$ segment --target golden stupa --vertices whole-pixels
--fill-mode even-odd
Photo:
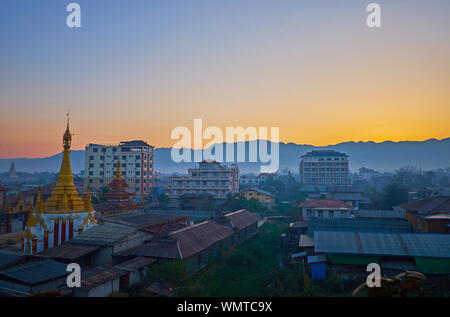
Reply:
[[[69,128],[69,121],[68,119],[66,131],[63,136],[63,158],[57,182],[50,197],[45,201],[45,213],[60,213],[83,212],[87,209],[92,209],[92,207],[89,200],[87,207],[85,202],[79,195],[73,181],[73,177],[71,167],[70,152],[72,137]]]

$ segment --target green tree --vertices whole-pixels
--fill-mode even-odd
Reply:
[[[386,186],[383,191],[384,191],[383,196],[383,207],[386,209],[390,209],[394,206],[401,205],[399,204],[406,203],[408,200],[408,190],[405,186],[393,183]]]

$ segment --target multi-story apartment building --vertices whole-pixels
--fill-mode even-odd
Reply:
[[[90,144],[85,148],[86,152],[85,169],[85,186],[90,185],[92,191],[97,191],[112,181],[115,175],[117,164],[120,160],[120,165],[122,177],[129,186],[128,191],[139,196],[146,196],[153,192],[154,147],[143,141],[128,141],[115,145],[106,145]]]
[[[176,198],[186,194],[211,194],[214,198],[225,199],[229,193],[235,193],[239,191],[239,170],[236,164],[231,165],[231,167],[225,166],[215,161],[201,161],[198,167],[188,169],[188,176],[171,176],[169,182],[171,183],[166,188],[171,198]]]
[[[309,152],[301,157],[300,170],[299,168],[301,183],[304,185],[350,185],[349,174],[349,168],[348,155],[332,150],[314,150],[316,151]]]

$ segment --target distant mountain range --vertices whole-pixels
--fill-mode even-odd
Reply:
[[[351,171],[356,171],[363,166],[383,172],[390,171],[409,165],[419,167],[425,170],[450,167],[450,138],[440,140],[432,139],[424,141],[405,141],[397,142],[387,141],[379,143],[371,142],[347,142],[321,147],[309,145],[302,145],[291,143],[279,143],[280,163],[280,170],[288,169],[297,174],[300,157],[309,151],[322,149],[339,151],[349,155]],[[14,161],[17,172],[58,172],[62,157],[61,153],[50,157],[42,158],[32,158],[0,159],[0,172],[7,172],[12,161]],[[171,160],[171,148],[157,148],[155,152],[155,170],[164,173],[187,173],[187,168],[195,165],[195,163],[176,163]],[[85,150],[76,150],[71,153],[72,168],[74,173],[78,173],[84,169]],[[260,162],[255,163],[238,163],[241,173],[259,173]],[[246,150],[255,141],[244,142]],[[234,143],[235,155],[238,143]],[[226,147],[224,147],[224,158],[226,151]]]

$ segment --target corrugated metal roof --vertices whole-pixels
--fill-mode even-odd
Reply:
[[[372,219],[350,218],[331,219],[325,218],[310,218],[308,221],[308,234],[312,236],[315,231],[321,231],[325,230],[332,231],[344,231],[367,232],[399,232],[403,233],[410,232],[410,228],[408,223],[406,220],[396,219]]]
[[[110,225],[100,225],[91,228],[71,240],[70,243],[78,244],[82,244],[104,246],[111,246],[121,241],[130,235],[136,232],[138,229],[130,227],[125,227]]]
[[[314,234],[314,248],[315,252],[328,253],[333,253],[371,255],[427,257],[450,258],[450,234],[425,234],[403,233],[379,233],[357,232],[316,231]]]
[[[187,218],[187,216],[177,215],[166,215],[154,214],[139,212],[135,212],[121,216],[107,217],[103,220],[106,222],[111,222],[143,228],[154,226],[157,226],[163,224],[168,224],[182,220]]]
[[[177,240],[182,257],[185,258],[192,256],[200,252],[218,242],[225,239],[233,234],[233,229],[220,225],[214,221],[210,220],[170,233],[171,237]]]
[[[146,257],[137,257],[135,258],[130,260],[119,264],[115,266],[117,268],[122,270],[129,271],[131,272],[144,267],[156,261],[156,259],[154,259]]]
[[[405,212],[403,211],[395,210],[356,210],[352,212],[354,214],[356,218],[368,218],[372,219],[374,218],[395,219],[405,219]]]
[[[251,212],[245,209],[244,209],[231,213],[225,215],[226,218],[231,221],[232,224],[239,229],[242,229],[247,227],[253,224],[258,222],[261,218],[258,214],[254,213]]]
[[[312,263],[316,263],[325,262],[327,261],[327,259],[326,255],[314,255],[312,256],[308,256],[307,258],[307,262],[308,264]]]
[[[339,200],[333,199],[312,199],[306,201],[299,204],[299,207],[305,208],[321,209],[342,210],[353,210],[353,206],[349,204]]]
[[[111,265],[103,265],[89,270],[83,271],[81,275],[81,290],[89,290],[105,283],[111,281],[120,276],[126,274],[126,272],[117,268],[116,268]]]
[[[79,245],[69,243],[48,249],[36,254],[41,256],[58,258],[65,259],[73,260],[90,253],[96,251],[100,247],[89,245]]]
[[[132,255],[133,256],[139,256],[156,258],[175,259],[180,259],[181,257],[180,249],[176,240],[161,240],[159,241],[152,241],[141,246],[121,253],[121,255],[128,256]]]
[[[438,196],[406,203],[401,205],[401,207],[409,211],[429,214],[440,213],[450,213],[450,196]]]
[[[0,251],[0,268],[2,268],[15,263],[15,262],[20,261],[18,260],[24,256],[22,254],[12,253],[13,252]]]
[[[330,192],[326,194],[327,199],[334,199],[344,201],[358,201],[367,203],[371,203],[369,198],[365,193],[355,192]]]
[[[67,264],[62,263],[50,260],[45,260],[43,261],[32,262],[12,267],[2,271],[0,271],[0,275],[31,285],[38,284],[50,280],[63,277],[69,273],[66,270]]]

